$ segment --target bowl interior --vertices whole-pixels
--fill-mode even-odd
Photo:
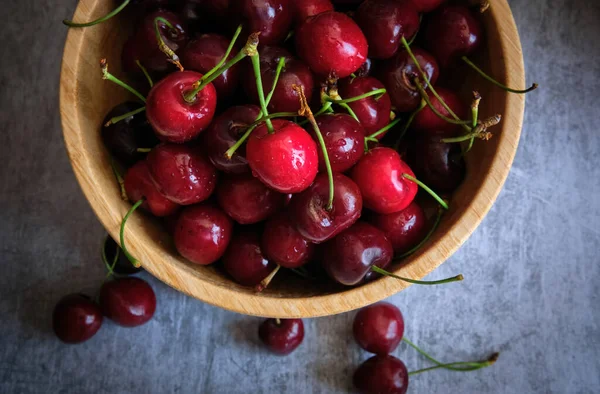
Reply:
[[[216,266],[200,267],[186,261],[178,255],[169,236],[158,221],[139,213],[129,220],[126,232],[126,241],[130,252],[140,260],[148,271],[172,287],[208,303],[244,314],[278,317],[312,317],[333,314],[355,309],[382,299],[407,287],[406,283],[390,278],[383,278],[361,287],[349,288],[307,280],[285,273],[279,274],[266,291],[259,294],[248,288],[237,285]],[[65,140],[75,173],[90,204],[109,233],[117,240],[120,222],[131,205],[121,200],[109,162],[109,157],[101,142],[99,130],[104,116],[114,106],[130,98],[122,89],[102,79],[99,60],[106,57],[111,73],[127,79],[120,71],[120,59],[122,46],[129,32],[125,21],[128,15],[122,15],[106,23],[85,29],[70,29],[66,43],[61,78],[61,111]],[[422,278],[438,266],[464,242],[485,216],[504,183],[517,147],[523,118],[524,98],[518,95],[510,95],[475,76],[465,66],[457,76],[447,76],[451,83],[463,86],[463,98],[469,102],[471,89],[476,88],[483,96],[480,113],[484,117],[500,112],[503,116],[502,123],[494,129],[496,137],[485,143],[477,143],[467,158],[467,179],[453,196],[450,210],[443,218],[439,228],[425,246],[399,266],[391,268],[396,274],[415,279]],[[497,0],[483,17],[486,30],[486,47],[474,60],[484,69],[508,85],[524,86],[523,63],[519,39],[509,7],[505,0]],[[74,20],[89,20],[110,10],[111,2],[96,0],[81,0]]]

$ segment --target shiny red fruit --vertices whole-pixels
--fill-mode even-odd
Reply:
[[[144,198],[145,200],[141,207],[155,216],[160,217],[168,216],[173,213],[178,209],[179,205],[171,201],[159,192],[151,177],[146,161],[139,161],[125,173],[124,184],[127,195],[132,204]]]
[[[56,305],[53,312],[52,321],[53,330],[57,337],[63,342],[71,344],[75,344],[85,342],[95,335],[101,326],[103,319],[102,312],[97,304],[92,301],[89,297],[81,294],[71,294],[62,298]]]
[[[274,262],[286,268],[296,268],[302,266],[310,260],[314,253],[315,245],[306,240],[298,231],[291,220],[290,216],[286,211],[271,218],[266,222],[262,236],[261,242],[262,250],[269,260]]]
[[[256,232],[244,231],[236,234],[233,238],[228,249],[222,259],[224,267],[228,274],[238,283],[244,286],[256,286],[272,272],[275,268],[276,264],[269,262],[264,255],[260,245],[260,237]]]
[[[389,94],[385,93],[379,97],[375,96],[368,97],[348,104],[355,113],[364,129],[367,136],[372,134],[378,131],[390,123],[391,107],[391,102]],[[345,99],[359,96],[372,91],[385,88],[381,82],[372,77],[359,77],[346,79],[340,83],[340,95]],[[384,133],[377,137],[381,138],[386,134]]]
[[[118,324],[125,327],[136,327],[144,324],[152,318],[156,309],[156,296],[151,286],[143,280],[135,277],[126,277],[112,280],[104,283],[100,290],[99,302],[104,315]]]
[[[429,106],[425,106],[414,118],[410,128],[431,136],[437,136],[441,138],[455,136],[457,130],[459,130],[460,126],[446,121],[435,114]],[[448,89],[441,87],[434,88],[444,102],[459,118],[463,120],[467,119],[467,107],[457,94]],[[447,117],[453,119],[452,115],[445,109],[437,98],[428,90],[429,97],[433,106],[438,112]]]
[[[287,36],[291,28],[293,19],[292,8],[292,0],[232,0],[230,11],[230,15],[240,19],[244,26],[244,32],[248,34],[256,32],[260,32],[260,41],[261,45],[275,45],[282,42]]]
[[[267,347],[272,352],[279,355],[285,355],[289,354],[297,348],[302,343],[304,336],[304,327],[302,319],[266,319],[259,327],[259,338]]]
[[[292,10],[295,20],[295,24],[298,25],[302,22],[309,17],[317,15],[321,13],[334,10],[333,5],[330,0],[293,0],[292,3]]]
[[[369,222],[382,231],[391,242],[395,253],[399,255],[407,252],[417,245],[424,239],[428,232],[426,216],[422,208],[414,200],[408,207],[401,211],[388,214],[374,214],[369,218]]]
[[[403,317],[399,309],[395,306],[386,302],[381,302],[361,309],[354,318],[353,329],[353,335],[360,347],[369,352],[381,355],[385,355],[393,352],[402,340],[404,332],[404,324]]]
[[[382,356],[376,355],[364,362],[355,372],[353,378],[354,386],[358,389],[361,394],[406,394],[409,382],[409,377],[407,369],[402,361],[392,356],[388,355]]]

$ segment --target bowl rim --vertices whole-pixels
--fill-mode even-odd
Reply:
[[[157,250],[150,250],[140,245],[135,225],[128,230],[128,248],[134,252],[152,275],[175,289],[209,304],[228,310],[248,315],[285,318],[317,317],[342,313],[365,306],[384,299],[406,288],[410,284],[391,278],[385,278],[337,293],[296,298],[292,297],[269,297],[259,294],[241,293],[234,288],[223,286],[190,274],[192,268],[184,264],[164,264],[164,256]],[[489,169],[494,176],[486,176],[460,217],[444,236],[431,243],[425,253],[420,253],[393,272],[412,279],[421,279],[440,265],[462,245],[482,221],[500,192],[507,177],[517,149],[523,121],[525,100],[524,95],[505,94],[505,111],[511,114],[503,119],[498,136],[499,142]],[[98,195],[89,166],[82,166],[75,163],[91,153],[83,149],[83,141],[78,135],[79,116],[76,103],[69,99],[78,89],[77,79],[72,77],[82,65],[78,55],[84,42],[84,29],[69,29],[63,53],[60,81],[60,109],[63,135],[73,170],[84,194],[101,223],[114,239],[118,240],[118,221],[124,212],[112,210],[107,201]],[[504,81],[510,86],[525,86],[524,66],[521,45],[515,22],[507,0],[493,0],[489,11],[501,38],[499,45],[505,65]],[[94,11],[101,0],[80,0],[74,17],[84,20]]]

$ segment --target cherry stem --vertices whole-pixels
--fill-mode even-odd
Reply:
[[[462,274],[460,274],[454,277],[448,278],[442,280],[432,281],[426,281],[414,280],[409,278],[401,277],[383,269],[377,266],[372,266],[371,270],[382,275],[392,277],[412,284],[423,285],[436,285],[449,283],[453,282],[462,281],[464,278]]]
[[[478,122],[479,112],[479,107],[481,99],[481,95],[477,91],[473,91],[473,100],[471,105],[472,119],[472,128],[476,128]],[[472,148],[474,144],[475,137],[471,137],[468,147],[464,150],[463,155],[469,152]]]
[[[282,266],[278,265],[277,265],[275,269],[255,287],[256,292],[261,292],[268,286]]]
[[[112,157],[110,157],[110,164],[116,179],[119,185],[121,198],[124,201],[128,201],[128,197],[124,186],[124,180],[120,172],[117,167],[116,163]]]
[[[120,248],[116,247],[115,256],[114,256],[112,264],[109,264],[106,254],[106,246],[110,236],[108,235],[107,234],[103,243],[101,253],[101,257],[108,271],[106,278],[108,278],[113,275],[114,275],[114,268],[116,265],[120,252]]]
[[[403,127],[401,132],[398,137],[395,144],[394,145],[394,150],[398,150],[404,136],[408,130],[414,119],[419,112],[427,105],[425,101],[421,100],[420,106],[417,109],[413,111],[407,120]]]
[[[346,104],[361,100],[372,96],[378,96],[380,97],[386,93],[388,91],[384,88],[379,89],[373,90],[364,94],[346,99],[337,99],[329,97],[330,96],[325,96],[325,100],[329,101],[336,104]]]
[[[305,95],[303,86],[293,85],[292,87],[297,93],[300,98],[301,107],[298,114],[307,118],[312,126],[320,145],[322,152],[328,177],[329,185],[329,200],[326,208],[329,212],[333,207],[334,191],[333,173],[325,142],[319,127],[311,110]]]
[[[285,65],[285,61],[286,61],[285,57],[281,57],[279,60],[274,79],[272,87],[266,99],[266,105],[268,106],[272,98],[278,82],[280,77],[280,75]]]
[[[260,106],[261,106],[261,110],[264,116],[268,116],[268,112],[267,105],[264,94],[264,90],[262,82],[262,77],[260,69],[260,57],[257,50],[257,53],[251,57],[252,64],[254,72]],[[271,120],[267,118],[266,123],[269,133],[272,134],[274,133],[274,129]]]
[[[131,93],[138,97],[141,101],[145,103],[146,101],[145,97],[140,93],[136,90],[127,84],[123,82],[117,78],[108,71],[108,64],[106,59],[100,59],[100,63],[103,75],[103,79],[108,80],[127,90]]]
[[[345,103],[340,103],[342,104],[338,104],[343,108],[346,109],[346,110],[356,121],[360,123],[360,121],[355,113],[349,105]]]
[[[416,178],[408,174],[404,173],[402,176],[407,179],[410,180],[418,185],[430,194],[443,208],[447,210],[449,209],[448,205],[443,199],[439,197],[440,196],[422,182],[420,181]]]
[[[119,13],[129,4],[131,0],[125,0],[122,4],[109,13],[102,17],[90,22],[84,23],[76,23],[71,20],[66,20],[68,19],[63,20],[63,24],[69,27],[78,27],[76,28],[85,27],[89,27],[98,24],[102,23],[110,19]]]
[[[429,96],[416,76],[413,80],[413,82],[417,88],[423,99],[435,115],[447,122],[452,124],[461,125],[467,125],[473,122],[470,120],[456,120],[448,118],[437,110],[430,100]]]
[[[395,258],[395,260],[400,260],[411,255],[421,248],[428,241],[439,225],[444,211],[441,209],[439,209],[437,214],[436,219],[433,225],[425,237],[418,244],[408,251]]]
[[[150,87],[152,88],[154,85],[153,81],[151,77],[144,66],[143,66],[139,60],[136,60],[136,63],[141,70],[148,82]]]
[[[124,254],[132,264],[133,266],[137,268],[141,267],[141,263],[130,254],[125,244],[124,233],[125,229],[125,225],[129,218],[135,211],[139,207],[144,203],[145,199],[146,198],[142,198],[142,199],[136,202],[125,215],[121,223],[120,230],[120,241],[122,250]]]
[[[378,142],[378,141],[377,137],[385,133],[389,130],[396,126],[402,119],[398,117],[387,125],[369,136],[365,137],[365,142],[371,141],[374,142]]]
[[[152,149],[150,148],[137,148],[136,151],[140,153],[147,153],[151,152]]]
[[[202,82],[209,78],[223,66],[229,57],[242,30],[242,25],[239,25],[236,30],[232,39],[223,57],[218,64],[206,73],[201,79]]]
[[[281,325],[281,319],[279,318],[275,318],[275,322],[277,326],[278,324],[278,326]]]
[[[315,118],[325,113],[332,112],[334,111],[330,108],[332,107],[332,102],[326,102],[323,106],[318,112],[313,115]],[[309,120],[307,119],[297,124],[301,125],[299,126],[302,126],[309,123]]]
[[[538,83],[533,83],[529,88],[522,90],[514,89],[507,86],[499,82],[487,74],[473,63],[465,56],[462,56],[461,59],[468,65],[478,73],[482,77],[498,87],[508,92],[519,94],[525,94],[530,92],[538,88]]]
[[[487,131],[488,128],[497,125],[501,121],[502,117],[499,113],[493,116],[482,121],[478,121],[478,125],[469,133],[462,136],[447,138],[440,140],[445,143],[457,143],[461,142],[466,141],[473,138],[478,138],[484,140],[488,140],[492,138],[492,133]]]
[[[422,22],[423,14],[419,14],[419,23],[417,31],[416,31],[412,37],[408,42],[409,47],[411,45],[412,45],[418,34],[420,30],[421,25],[422,27]]]
[[[120,116],[114,117],[104,124],[104,127],[108,127],[113,124],[115,124],[123,120],[136,115],[146,110],[146,106],[140,108],[133,111],[131,111]]]
[[[156,39],[160,50],[169,58],[168,61],[177,66],[180,71],[184,71],[184,69],[180,62],[179,57],[175,53],[165,42],[160,31],[159,22],[161,22],[167,26],[172,31],[177,32],[176,28],[166,19],[163,17],[156,17],[154,20]]]

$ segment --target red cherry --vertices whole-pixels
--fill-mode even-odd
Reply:
[[[286,268],[296,268],[302,266],[310,260],[314,253],[314,245],[301,236],[293,224],[289,214],[284,212],[277,215],[271,218],[266,222],[262,238],[261,246],[265,255],[270,260]]]
[[[419,12],[423,13],[432,11],[438,7],[447,0],[411,0],[411,1],[415,6]]]
[[[146,160],[152,179],[160,192],[170,200],[181,205],[189,205],[201,202],[207,199],[215,189],[217,178],[217,171],[199,150],[188,146],[171,144],[161,144],[151,151]]]
[[[71,294],[62,298],[56,305],[53,312],[52,320],[53,330],[57,337],[63,342],[71,344],[83,343],[93,337],[102,325],[103,317],[99,306],[88,297],[81,294]]]
[[[151,286],[143,280],[135,277],[126,277],[112,280],[104,283],[100,290],[99,302],[104,315],[120,325],[126,327],[136,327],[144,324],[152,318],[156,309],[156,296]]]
[[[216,261],[223,256],[230,242],[232,235],[233,224],[230,218],[222,211],[213,205],[206,203],[185,208],[180,214],[177,219],[173,236],[175,245],[178,251],[182,256],[196,264],[204,265],[208,265]]]
[[[356,23],[347,15],[337,12],[325,12],[312,17],[305,20],[296,31],[296,46],[298,54],[317,75],[326,76],[334,72],[339,78],[344,78],[359,69],[366,60],[368,52],[368,46],[366,38]]]
[[[267,347],[271,352],[281,355],[285,355],[289,354],[297,348],[302,343],[304,336],[304,327],[302,319],[266,319],[259,327],[259,338]]]
[[[295,20],[295,24],[298,25],[302,22],[309,17],[317,15],[321,13],[334,10],[333,5],[330,0],[293,0],[292,3],[292,12],[294,16]]]
[[[308,132],[293,122],[279,119],[275,119],[272,123],[274,128],[274,133],[270,134],[265,123],[258,126],[248,139],[246,151],[247,159],[254,175],[268,186],[282,193],[298,193],[308,188],[315,178],[318,170],[318,162],[317,145]]]
[[[414,199],[418,190],[417,184],[405,178],[403,174],[414,177],[414,174],[407,164],[401,159],[399,154],[391,148],[383,147],[377,147],[365,154],[352,171],[352,178],[359,187],[366,207],[378,213],[391,213],[400,211],[406,208]]]
[[[291,28],[293,15],[291,2],[296,0],[232,0],[232,9],[229,15],[233,15],[241,19],[244,26],[244,31],[248,34],[256,32],[260,32],[260,41],[261,45],[274,45],[282,42],[287,36]]]
[[[381,355],[385,355],[393,352],[402,340],[404,332],[404,324],[403,317],[399,309],[395,306],[386,302],[382,302],[366,307],[360,310],[355,317],[353,325],[353,335],[359,346],[369,352]]]
[[[428,135],[443,137],[450,137],[455,136],[457,130],[460,126],[446,121],[435,114],[429,106],[425,106],[422,110],[417,113],[412,122],[411,127]],[[461,99],[453,91],[440,87],[436,87],[435,90],[452,111],[461,119],[467,118],[467,107]],[[437,98],[428,91],[431,103],[438,112],[447,117],[452,118],[449,112],[445,109]]]
[[[367,0],[362,3],[358,9],[355,17],[356,21],[366,36],[369,46],[369,57],[377,59],[386,59],[392,57],[398,50],[401,44],[401,38],[404,37],[408,40],[418,31],[420,22],[419,15],[417,10],[413,3],[408,0]]]
[[[355,372],[353,378],[353,384],[358,389],[361,394],[372,394],[376,393],[395,394],[406,394],[409,382],[409,377],[407,369],[402,361],[390,355],[376,355],[364,362]]]
[[[375,265],[383,269],[390,264],[393,255],[393,251],[391,243],[380,230],[369,224],[359,221],[325,244],[325,250],[322,265],[332,279],[339,283],[349,286],[355,285],[365,280],[366,275],[371,272],[371,267]],[[372,279],[375,275],[370,275],[367,280]]]
[[[365,130],[367,136],[373,134],[389,124],[391,111],[391,102],[389,94],[385,93],[381,97],[371,96],[348,104],[354,112]],[[347,98],[356,97],[372,91],[384,88],[384,84],[372,77],[358,77],[351,79],[345,79],[340,85],[340,93],[343,98]],[[385,134],[378,135],[378,139],[381,139]]]
[[[320,174],[309,188],[302,193],[293,197],[289,209],[297,229],[303,237],[314,243],[322,243],[332,238],[352,225],[359,219],[363,205],[362,196],[358,187],[350,178],[338,173],[334,173],[333,180],[335,193],[334,194],[333,206],[331,210],[327,210],[329,195],[329,182],[326,174]]]
[[[382,231],[383,231],[392,244],[395,254],[400,255],[407,252],[417,245],[424,239],[427,234],[427,220],[424,211],[414,200],[408,207],[401,211],[388,214],[374,214],[369,218],[369,222]]]
[[[159,192],[156,186],[153,182],[146,161],[140,161],[128,170],[124,178],[124,184],[127,195],[131,202],[136,202],[145,197],[145,201],[141,207],[155,216],[160,217],[168,216],[176,211],[179,206],[175,203],[169,200]]]
[[[238,148],[230,160],[225,155],[226,151],[235,145],[236,143],[246,131],[248,126],[252,124],[257,118],[261,112],[259,107],[252,105],[229,107],[225,112],[215,118],[211,125],[203,135],[203,144],[206,148],[206,152],[210,160],[218,169],[227,173],[233,173],[238,174],[250,171],[245,155],[246,155],[245,144]]]
[[[386,87],[392,103],[399,112],[409,112],[414,110],[418,107],[421,100],[420,94],[413,84],[412,80],[413,76],[418,76],[425,89],[428,85],[422,80],[418,69],[410,56],[406,51],[402,50],[397,53],[393,58],[389,59],[382,63],[378,74],[381,81]],[[435,58],[423,50],[415,47],[411,49],[419,64],[428,77],[432,84],[434,85],[439,75],[439,68]]]
[[[259,235],[254,232],[246,231],[236,234],[233,238],[228,249],[222,259],[225,270],[230,274],[237,283],[246,286],[257,286],[276,268],[275,264],[268,261],[261,250]]]

